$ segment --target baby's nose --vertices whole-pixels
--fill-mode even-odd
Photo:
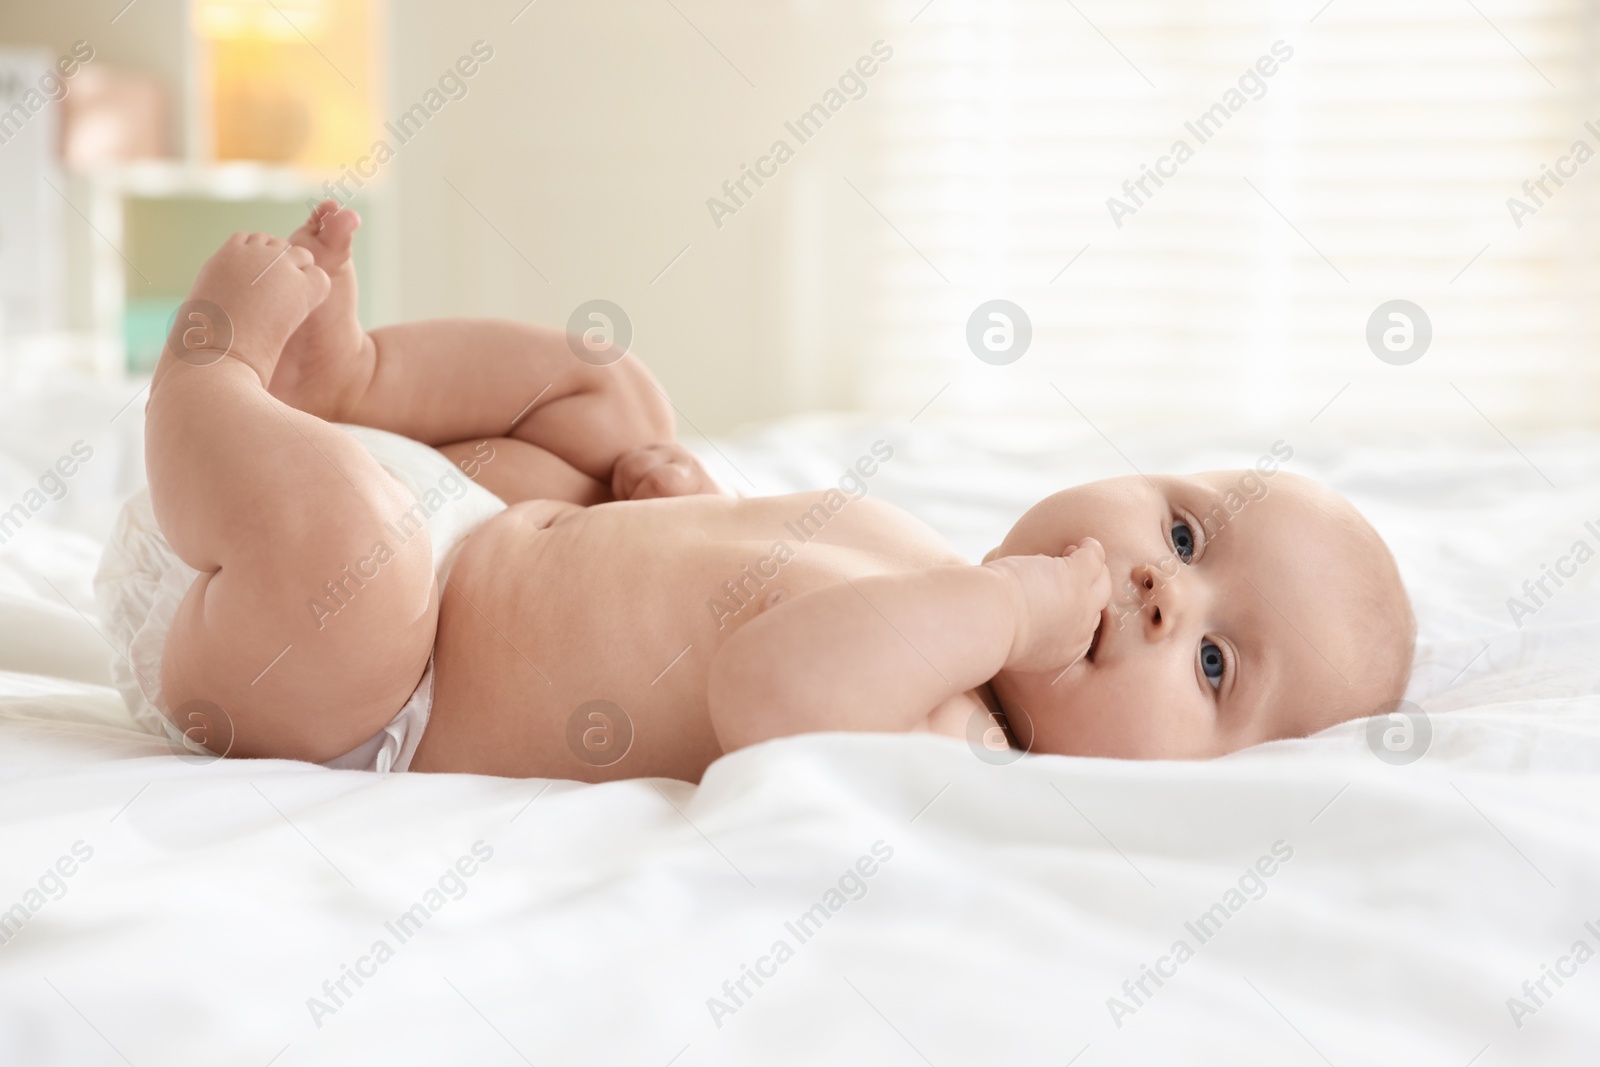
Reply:
[[[1129,581],[1135,596],[1143,609],[1148,609],[1149,624],[1156,627],[1171,625],[1182,596],[1176,574],[1164,571],[1159,564],[1142,563],[1132,566]]]
[[[1154,578],[1153,567],[1148,564],[1135,564],[1131,570],[1130,577],[1133,584],[1141,596],[1154,588]]]
[[[1135,596],[1142,602],[1149,602],[1168,577],[1163,575],[1154,563],[1137,563],[1130,569],[1130,585]]]

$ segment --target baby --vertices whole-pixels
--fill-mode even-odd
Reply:
[[[180,732],[220,753],[374,768],[600,780],[654,775],[696,781],[720,754],[772,738],[813,731],[929,731],[963,738],[986,733],[1033,752],[1132,758],[1206,758],[1369,714],[1403,695],[1416,627],[1395,566],[1382,540],[1343,498],[1311,481],[1277,470],[1117,478],[1064,490],[1033,506],[979,566],[970,564],[923,522],[873,499],[818,492],[748,499],[725,495],[674,437],[673,408],[641,362],[616,350],[578,358],[564,333],[511,322],[443,320],[361,330],[350,252],[359,217],[327,200],[290,239],[237,233],[203,266],[153,377],[147,412],[149,498],[161,540],[155,603],[133,643],[146,657],[138,688]],[[447,534],[367,445],[335,422],[390,431],[437,449],[498,497],[479,519]]]

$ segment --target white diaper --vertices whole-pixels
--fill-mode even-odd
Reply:
[[[94,584],[101,621],[119,654],[111,661],[114,680],[136,721],[146,729],[183,745],[182,733],[168,720],[160,682],[162,655],[166,636],[181,600],[200,573],[179,560],[159,530],[146,489],[142,489],[124,505],[103,554]],[[427,512],[435,572],[442,587],[460,544],[477,527],[506,507],[503,501],[469,479],[437,450],[410,439],[376,429],[345,425],[340,427],[358,440],[388,473],[400,481]],[[430,716],[433,694],[433,664],[431,656],[420,683],[392,721],[370,740],[324,766],[385,772],[407,770]]]

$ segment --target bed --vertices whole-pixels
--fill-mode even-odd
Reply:
[[[94,453],[0,548],[0,1064],[604,1063],[655,1067],[750,1063],[1475,1065],[1591,1062],[1600,1041],[1600,844],[1600,560],[1576,562],[1576,541],[1600,549],[1600,436],[1379,433],[1325,415],[1200,439],[1155,431],[1102,435],[1070,410],[1047,426],[813,417],[696,445],[719,476],[748,493],[827,486],[876,439],[895,448],[870,491],[925,518],[976,560],[1029,502],[1064,484],[1118,473],[1247,465],[1281,441],[1294,450],[1285,468],[1325,479],[1352,497],[1392,543],[1417,604],[1421,633],[1410,718],[1359,721],[1203,764],[1044,758],[988,763],[961,741],[927,736],[817,735],[764,744],[718,760],[699,785],[647,779],[606,785],[337,771],[287,761],[197,760],[134,728],[110,682],[89,580],[117,505],[141,480],[139,408],[128,387],[55,386],[0,400],[0,509],[19,499],[79,440]],[[1572,573],[1531,604],[1545,565]]]

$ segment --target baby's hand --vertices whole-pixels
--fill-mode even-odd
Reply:
[[[1012,647],[1005,664],[1006,669],[1028,672],[1058,671],[1077,662],[1087,652],[1112,590],[1102,545],[1092,538],[1085,538],[1080,545],[1068,548],[1062,557],[1042,555],[1000,557],[983,565],[1010,578],[1018,608]]]
[[[676,442],[664,442],[641,447],[621,455],[614,464],[612,478],[612,493],[615,500],[637,500],[703,494],[720,494],[724,492],[691,452]]]

